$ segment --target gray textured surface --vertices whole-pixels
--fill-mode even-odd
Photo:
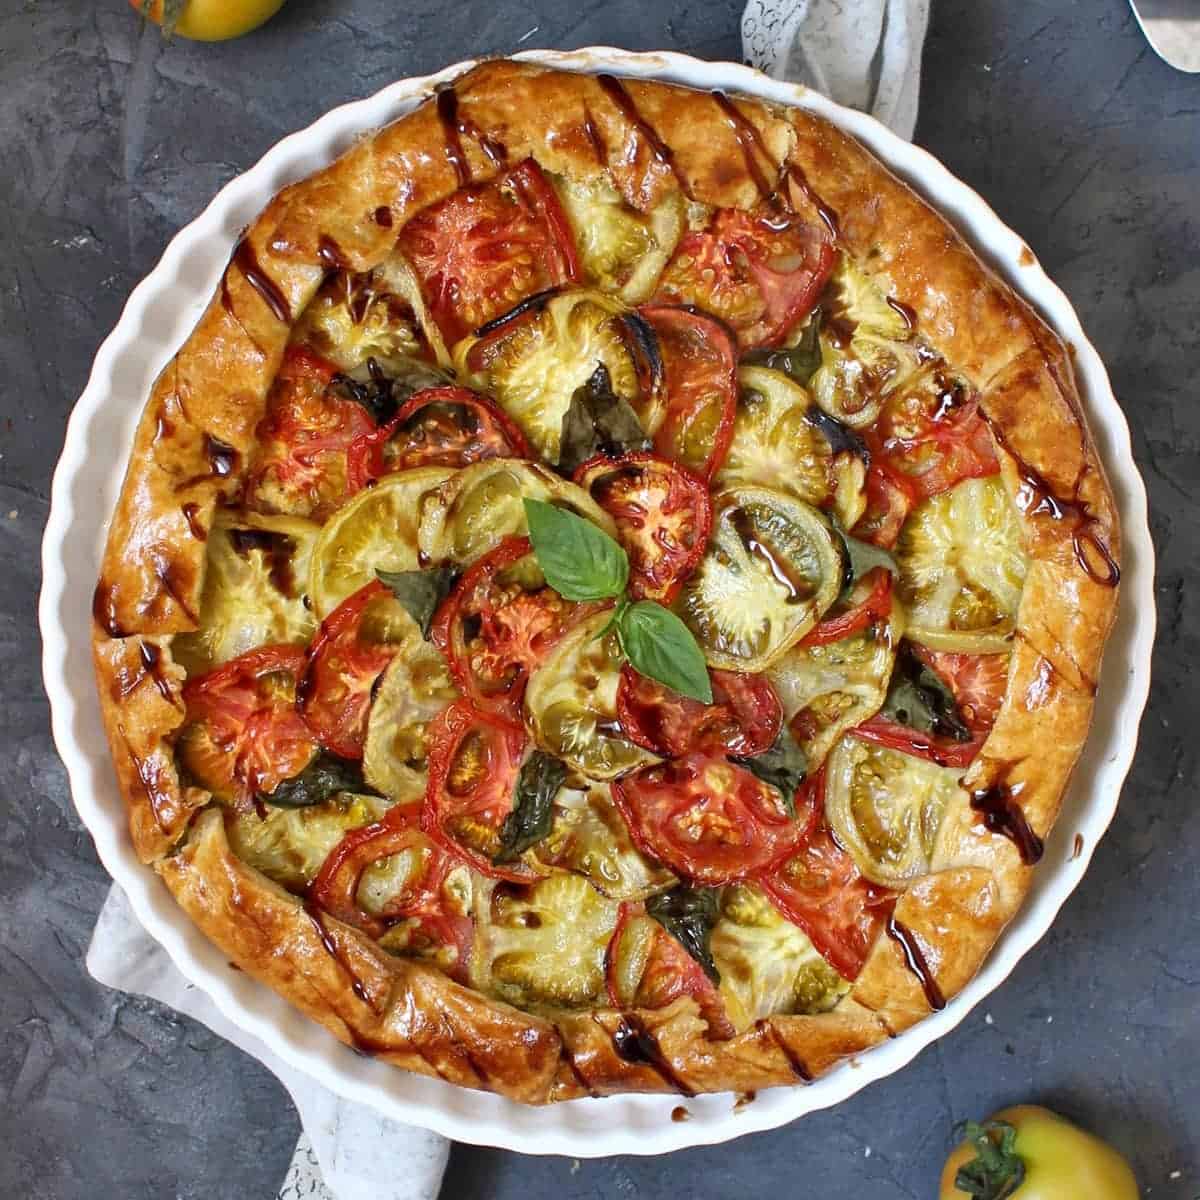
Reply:
[[[6,269],[0,282],[0,732],[0,1195],[37,1198],[273,1197],[298,1131],[283,1090],[254,1062],[155,1005],[105,992],[84,975],[82,954],[108,882],[73,812],[49,734],[33,618],[48,481],[68,411],[129,289],[151,267],[170,235],[203,207],[214,190],[288,132],[337,103],[473,53],[507,51],[531,29],[523,45],[673,47],[708,57],[738,57],[738,0],[614,0],[567,6],[555,1],[293,0],[271,26],[235,45],[162,47],[139,31],[123,0],[1,0],[0,5],[0,253]],[[767,1135],[658,1160],[537,1160],[456,1147],[444,1194],[454,1200],[673,1194],[739,1198],[749,1190],[874,1200],[930,1196],[953,1121],[1017,1099],[1041,1099],[1091,1124],[1133,1156],[1148,1195],[1191,1199],[1200,1193],[1200,926],[1200,818],[1195,800],[1200,612],[1194,551],[1200,534],[1200,411],[1195,407],[1200,300],[1200,80],[1173,73],[1148,50],[1122,0],[1013,4],[1006,0],[935,0],[917,139],[981,192],[1026,239],[1072,298],[1112,373],[1151,492],[1162,624],[1154,696],[1117,823],[1049,937],[976,1015],[905,1070],[836,1109]]]

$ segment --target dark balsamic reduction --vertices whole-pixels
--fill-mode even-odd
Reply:
[[[755,529],[748,513],[739,507],[730,511],[730,522],[748,554],[764,563],[778,583],[782,585],[788,593],[786,603],[795,604],[807,601],[813,594],[813,588],[807,580],[797,575],[791,566],[772,545],[761,537]]]
[[[1021,482],[1017,499],[1018,506],[1025,515],[1043,516],[1055,521],[1074,522],[1073,547],[1076,559],[1082,569],[1093,581],[1102,586],[1115,587],[1120,581],[1120,570],[1107,547],[1095,532],[1096,521],[1085,503],[1076,496],[1067,498],[1055,492],[1048,480],[1017,453],[1004,432],[994,420],[984,414],[984,418],[996,441],[1013,461]],[[1103,573],[1098,569],[1088,551],[1088,547],[1103,563]]]
[[[637,1016],[625,1015],[612,1037],[612,1044],[615,1052],[622,1060],[631,1064],[648,1066],[659,1074],[667,1084],[682,1095],[692,1097],[695,1093],[678,1075],[664,1054],[655,1036]]]
[[[1084,849],[1085,842],[1082,834],[1078,833],[1074,835],[1071,859],[1073,861],[1081,857]]]
[[[373,220],[382,228],[392,228],[394,221],[393,214],[389,206],[385,205],[381,205],[374,210],[373,215]]]
[[[689,199],[694,199],[689,183],[675,161],[673,153],[650,124],[641,115],[628,91],[618,79],[610,74],[604,73],[596,76],[597,82],[630,123],[635,126],[639,135],[647,144],[656,160],[671,170],[683,194]]]
[[[970,796],[970,803],[973,810],[981,814],[984,826],[991,832],[1005,836],[1015,845],[1023,863],[1031,866],[1040,861],[1044,851],[1044,843],[1031,827],[1010,786],[1002,781],[985,788],[973,791]]]
[[[812,206],[832,237],[836,241],[839,236],[838,214],[824,202],[810,185],[803,171],[798,165],[793,164],[788,167],[788,177],[799,189]]]
[[[321,234],[318,241],[317,256],[322,265],[329,271],[333,272],[347,269],[348,263],[343,252],[334,239],[327,234]]]
[[[689,1110],[682,1106],[676,1106],[671,1113],[671,1120],[676,1123],[680,1123],[685,1122],[691,1119],[691,1114]]]
[[[197,541],[205,541],[207,537],[207,531],[199,520],[200,505],[196,502],[190,501],[182,505],[182,511],[188,525],[191,534]]]
[[[93,598],[93,616],[96,623],[110,638],[121,638],[128,635],[120,624],[117,615],[116,587],[101,579],[95,590]]]
[[[230,529],[229,534],[230,542],[235,552],[244,557],[255,549],[262,553],[270,581],[282,594],[290,597],[294,596],[295,581],[292,564],[296,546],[295,541],[285,534],[266,530],[242,529]]]
[[[182,594],[187,583],[179,578],[179,565],[159,554],[154,560],[155,574],[163,592],[167,594],[189,621],[197,623],[197,615]]]
[[[591,1099],[600,1098],[601,1093],[595,1089],[583,1074],[565,1043],[562,1048],[562,1057],[575,1080]]]
[[[461,141],[461,135],[457,112],[458,101],[453,86],[448,86],[438,92],[436,103],[437,113],[444,132],[446,157],[453,167],[460,187],[469,184],[473,177]]]
[[[206,433],[204,437],[204,453],[210,464],[210,474],[215,477],[224,478],[232,474],[236,469],[240,455],[236,449],[211,435]]]
[[[265,272],[258,260],[253,248],[244,236],[234,251],[233,261],[241,271],[246,280],[267,305],[277,320],[288,325],[291,321],[291,311],[287,299],[277,284]],[[231,300],[227,302],[228,292],[227,285],[223,285],[222,301],[228,311],[232,312]]]
[[[912,931],[892,916],[888,920],[885,928],[888,935],[900,946],[909,969],[919,981],[930,1009],[934,1011],[940,1011],[945,1007],[946,1001]]]
[[[139,643],[139,654],[144,671],[154,682],[161,695],[170,703],[175,704],[175,698],[169,682],[163,673],[161,665],[161,649],[155,644],[142,640]]]
[[[905,323],[909,333],[914,332],[917,326],[918,320],[915,310],[910,306],[889,296],[885,299],[889,307],[898,314]]]
[[[584,133],[591,147],[599,165],[604,168],[607,164],[607,149],[602,136],[590,113],[585,110],[585,117],[583,127]]]
[[[163,786],[162,771],[148,758],[143,758],[136,754],[130,743],[123,726],[118,725],[118,729],[125,744],[126,750],[148,801],[156,824],[161,832],[165,833],[169,832],[169,817],[163,814],[169,813],[172,804],[172,797],[168,786]]]
[[[305,902],[304,910],[317,933],[326,952],[336,960],[351,982],[352,989],[356,997],[364,1003],[371,1004],[370,994],[362,981],[346,962],[335,939],[324,922],[322,912],[310,902]]]
[[[778,169],[764,142],[759,131],[741,112],[723,91],[714,90],[711,95],[730,123],[746,164],[747,170],[762,198],[769,199],[778,194],[773,181],[766,176],[756,156],[756,152],[771,163],[773,168]]]
[[[796,1078],[806,1082],[811,1082],[813,1078],[812,1074],[804,1063],[788,1045],[768,1019],[760,1019],[755,1023],[755,1028],[760,1038],[764,1038],[773,1042],[783,1055]]]

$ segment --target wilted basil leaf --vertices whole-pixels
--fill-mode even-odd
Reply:
[[[341,758],[321,750],[299,774],[283,781],[270,793],[260,794],[258,799],[271,805],[296,808],[320,804],[341,792],[363,793],[374,791],[364,783],[361,763]]]
[[[376,577],[386,585],[420,628],[423,636],[427,638],[434,615],[442,602],[452,589],[459,575],[458,571],[450,566],[395,572],[376,570]]]
[[[970,741],[973,735],[963,719],[952,693],[935,672],[919,660],[907,645],[901,644],[886,698],[881,711],[884,716],[922,733],[945,736],[959,742]]]
[[[795,817],[795,794],[808,773],[807,756],[788,728],[784,725],[772,747],[762,754],[751,757],[734,757],[733,760],[752,772],[755,776],[779,792],[788,815]]]
[[[552,802],[565,781],[568,771],[565,763],[536,749],[521,767],[516,784],[513,807],[503,823],[500,833],[500,849],[493,861],[503,863],[515,861],[522,853],[548,836],[552,827]]]
[[[645,901],[646,912],[680,943],[701,967],[714,984],[719,984],[720,976],[710,950],[711,932],[718,918],[717,892],[713,889],[693,887],[685,884]]]
[[[423,362],[404,356],[382,358],[370,357],[365,362],[348,373],[336,375],[331,383],[335,392],[362,405],[379,425],[383,425],[394,416],[399,406],[418,391],[447,385],[450,381],[447,375]]]
[[[819,338],[820,316],[819,310],[813,315],[796,346],[791,348],[751,350],[743,356],[743,362],[779,371],[801,386],[807,387],[812,377],[821,366],[822,360]]]
[[[560,443],[559,471],[570,476],[580,465],[599,454],[616,457],[629,452],[648,449],[652,446],[631,405],[613,391],[608,369],[601,362],[584,385],[576,389],[563,419]]]
[[[869,449],[858,433],[826,412],[817,403],[811,403],[804,413],[805,420],[822,434],[828,443],[833,454],[848,453],[858,458],[869,467],[871,458]]]

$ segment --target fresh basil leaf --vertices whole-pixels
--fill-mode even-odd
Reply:
[[[733,756],[733,761],[743,766],[778,792],[789,816],[795,817],[795,794],[808,773],[808,761],[805,752],[785,725],[772,746],[762,754],[750,757]]]
[[[360,793],[374,791],[364,784],[361,763],[341,758],[326,751],[320,751],[299,774],[283,781],[271,793],[259,794],[258,799],[266,803],[282,807],[296,808],[317,805],[342,792]]]
[[[548,836],[552,827],[552,802],[565,781],[568,771],[564,762],[536,749],[521,767],[516,784],[513,807],[503,823],[500,833],[500,849],[492,861],[498,863],[513,862],[528,849]]]
[[[713,703],[711,683],[704,657],[690,630],[674,613],[652,601],[639,601],[630,605],[620,614],[617,629],[622,648],[631,665],[640,673],[665,685],[682,695],[707,703]]]
[[[428,637],[433,618],[438,608],[452,589],[460,574],[454,567],[444,567],[394,572],[376,570],[376,577],[389,588],[395,597],[418,625],[424,638]]]
[[[650,449],[652,445],[630,403],[614,393],[608,369],[601,362],[585,384],[575,390],[562,422],[558,468],[563,474],[572,475],[580,465],[599,454],[616,457],[629,452]]]
[[[969,742],[973,735],[963,719],[953,695],[937,674],[920,661],[906,644],[902,644],[896,658],[896,663],[881,713],[890,719],[922,733],[945,736],[959,742]]]
[[[800,386],[807,387],[812,377],[823,364],[819,339],[820,313],[816,311],[795,347],[779,349],[753,349],[743,356],[743,361],[749,364],[761,366],[784,373]]]
[[[628,580],[629,564],[625,551],[612,537],[582,517],[542,501],[526,498],[524,504],[530,540],[538,562],[548,584],[566,599],[577,601],[594,601],[619,596],[624,592]]]
[[[709,888],[696,888],[686,884],[678,886],[670,891],[650,898],[645,903],[646,912],[680,943],[701,967],[714,984],[720,984],[720,976],[710,949],[711,934],[719,916],[716,890]]]

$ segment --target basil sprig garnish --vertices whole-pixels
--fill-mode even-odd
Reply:
[[[565,781],[568,771],[564,762],[536,749],[520,768],[514,794],[513,808],[505,819],[500,831],[500,849],[492,861],[498,863],[514,862],[524,852],[550,834],[553,821],[552,802]]]
[[[394,572],[376,570],[376,577],[389,588],[395,597],[421,629],[423,637],[428,637],[433,618],[438,608],[452,589],[459,575],[458,571],[450,567],[432,568]]]
[[[531,544],[547,583],[564,598],[577,601],[617,600],[617,606],[608,628],[614,631],[623,654],[635,670],[685,696],[712,704],[712,690],[703,654],[685,623],[659,603],[643,600],[631,603],[626,594],[629,570],[627,553],[616,541],[586,519],[542,501],[525,498],[524,503]]]
[[[715,985],[720,983],[720,976],[711,952],[710,946],[712,930],[718,919],[717,891],[710,888],[699,888],[684,884],[662,894],[652,897],[645,902],[646,912],[683,946]]]

